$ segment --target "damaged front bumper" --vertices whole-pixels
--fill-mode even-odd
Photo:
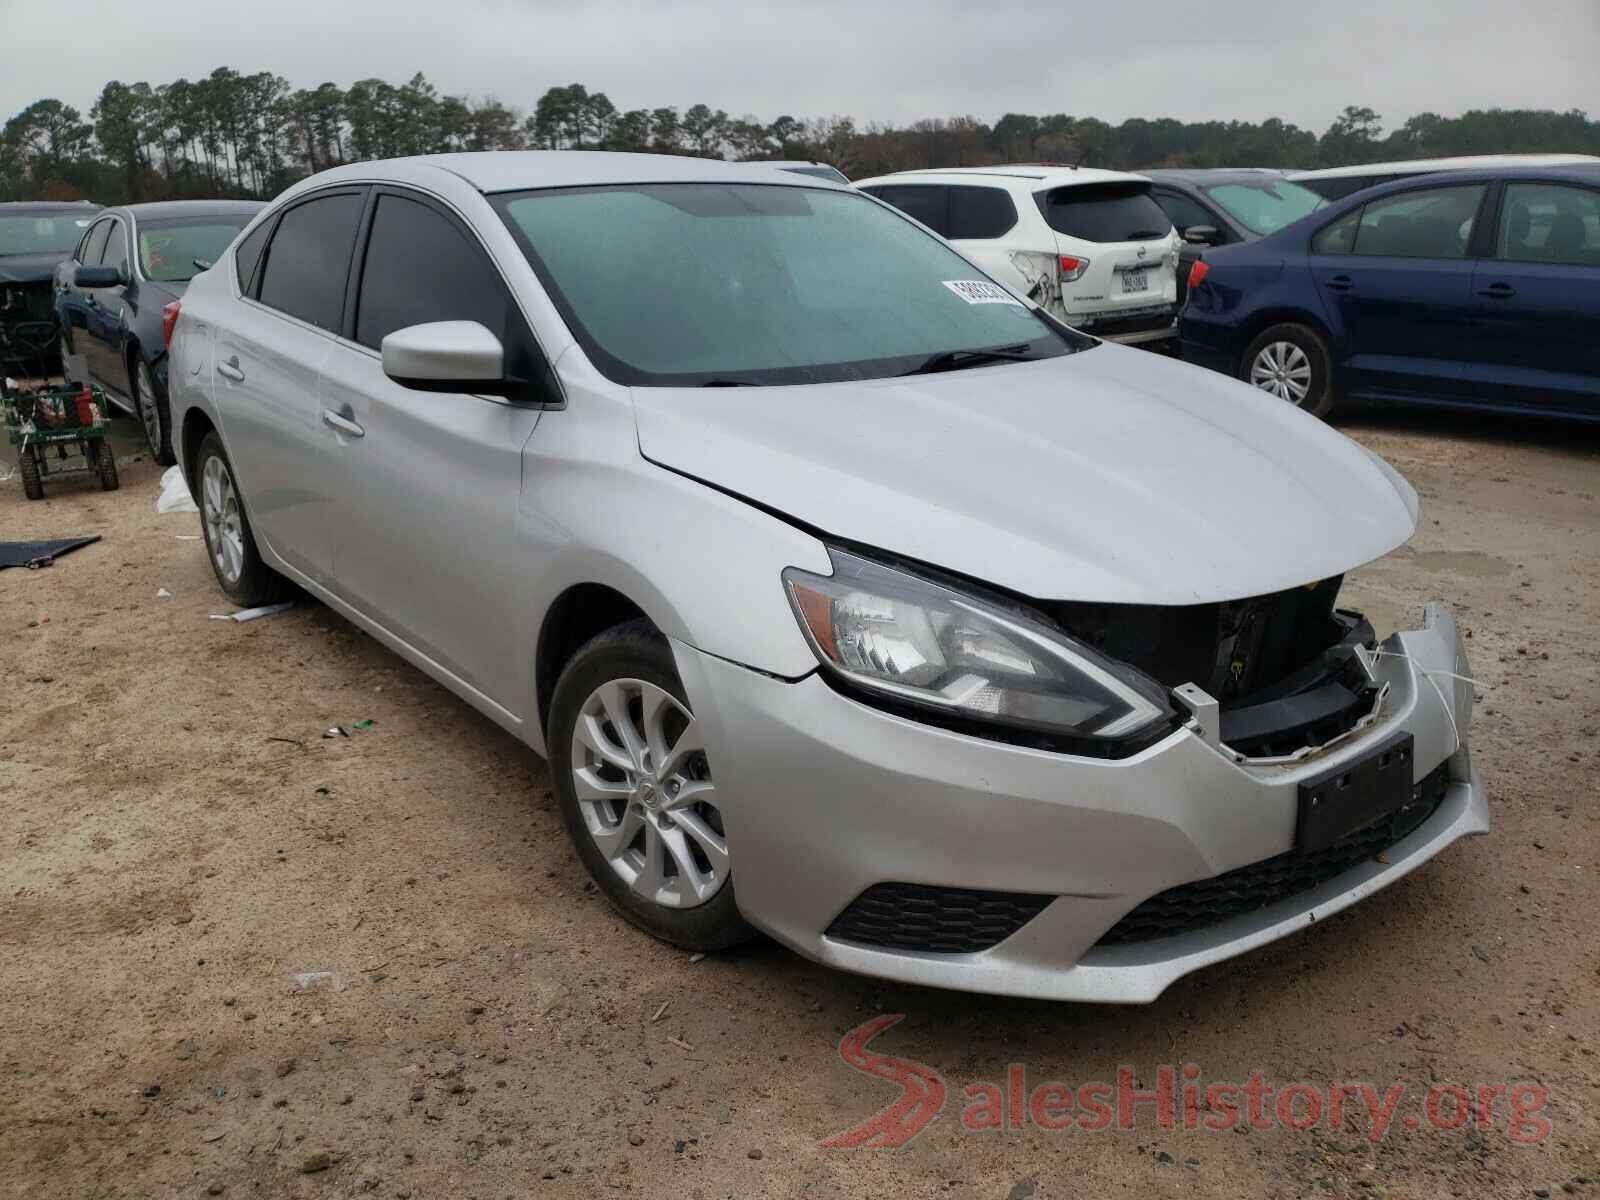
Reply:
[[[1183,975],[1306,927],[1396,880],[1462,837],[1487,831],[1487,802],[1468,749],[1472,695],[1461,641],[1447,609],[1430,603],[1422,628],[1394,634],[1368,660],[1383,697],[1373,719],[1348,736],[1288,761],[1256,761],[1229,751],[1198,716],[1155,745],[1121,760],[1090,759],[992,742],[894,716],[850,699],[814,673],[798,681],[778,680],[674,642],[676,661],[715,763],[741,910],[751,922],[808,958],[863,974],[970,991],[1069,1000],[1145,1003]],[[1299,784],[1362,758],[1399,733],[1411,736],[1413,782],[1428,793],[1428,814],[1376,852],[1298,890],[1168,936],[1132,940],[1107,937],[1140,904],[1187,885],[1295,854]]]

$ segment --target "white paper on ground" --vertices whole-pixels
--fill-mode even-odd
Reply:
[[[179,512],[199,512],[198,508],[190,494],[180,468],[175,465],[162,474],[162,490],[156,505],[158,513]]]

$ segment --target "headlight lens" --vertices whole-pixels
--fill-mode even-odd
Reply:
[[[1106,741],[1128,739],[1173,716],[1162,688],[1126,667],[1103,657],[1038,617],[839,550],[830,550],[835,573],[827,578],[794,568],[784,571],[784,581],[803,631],[823,666],[862,688],[969,719]]]

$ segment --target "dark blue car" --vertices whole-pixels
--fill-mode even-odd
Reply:
[[[1446,172],[1416,177],[1356,193],[1255,242],[1209,250],[1193,270],[1189,301],[1179,325],[1184,359],[1239,377],[1321,416],[1340,399],[1528,412],[1600,421],[1600,165]]]

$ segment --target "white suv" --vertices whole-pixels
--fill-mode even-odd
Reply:
[[[1131,343],[1170,340],[1175,334],[1179,236],[1150,193],[1151,181],[1139,175],[1093,169],[1023,165],[902,172],[857,182],[856,187],[898,208],[946,238],[997,279],[1071,325],[1109,340]]]

